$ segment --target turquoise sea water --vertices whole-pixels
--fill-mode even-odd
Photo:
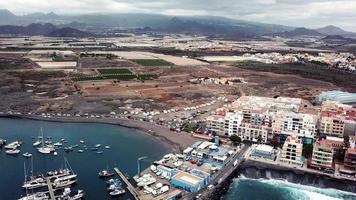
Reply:
[[[241,177],[243,178],[236,178],[233,182],[229,191],[225,199],[228,200],[356,200],[356,194],[333,189],[323,189],[310,186],[303,185],[291,183],[281,180],[253,179]]]
[[[117,167],[125,173],[132,177],[137,173],[137,158],[144,156],[148,157],[147,162],[143,162],[143,167],[149,166],[149,162],[159,159],[170,150],[160,142],[148,135],[138,133],[133,129],[112,125],[89,123],[62,123],[39,121],[33,120],[0,118],[0,138],[5,139],[9,142],[17,140],[24,142],[21,148],[21,153],[17,156],[6,155],[3,148],[0,152],[0,200],[10,200],[17,199],[26,192],[21,188],[24,178],[24,161],[28,167],[31,166],[30,159],[25,159],[21,154],[27,152],[33,154],[34,174],[44,173],[49,170],[54,170],[63,166],[64,155],[69,162],[72,168],[78,175],[78,181],[74,189],[82,189],[86,192],[85,199],[92,200],[105,200],[110,198],[106,191],[105,181],[98,178],[97,173],[108,165],[110,168]],[[42,127],[45,137],[50,136],[54,142],[59,142],[63,137],[68,142],[65,146],[77,144],[82,145],[79,141],[84,140],[86,145],[90,148],[99,143],[102,145],[101,149],[104,153],[101,155],[87,149],[84,153],[78,153],[76,149],[84,149],[82,148],[76,148],[73,152],[67,153],[62,149],[58,150],[58,156],[40,154],[32,145],[35,137],[39,135],[40,126]],[[118,199],[127,199],[131,197],[128,193]],[[105,149],[106,144],[110,146],[110,149]]]

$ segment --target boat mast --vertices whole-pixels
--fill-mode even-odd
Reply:
[[[25,184],[27,180],[26,166],[26,162],[24,162],[24,177],[25,175],[24,184]],[[27,198],[28,196],[28,192],[27,187],[25,187],[26,195]]]

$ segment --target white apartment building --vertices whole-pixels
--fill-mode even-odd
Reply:
[[[303,146],[302,142],[297,136],[293,135],[294,136],[288,136],[288,137],[285,142],[282,149],[279,161],[282,163],[293,165],[301,166],[303,165],[302,158],[302,150]]]
[[[235,135],[233,134],[238,135],[238,130],[242,122],[243,118],[242,114],[240,113],[227,112],[225,116],[225,134],[226,132],[228,136]]]
[[[299,132],[303,130],[307,130],[313,134],[316,132],[318,119],[317,115],[303,113],[285,112],[275,112],[277,113],[272,113],[273,117],[272,124],[272,128],[274,133],[280,133],[284,131],[286,131]]]

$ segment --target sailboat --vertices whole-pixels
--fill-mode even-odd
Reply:
[[[36,176],[38,177],[33,176],[33,158],[31,158],[31,176],[29,180],[27,180],[27,176],[25,164],[24,162],[24,170],[25,176],[24,185],[23,183],[22,188],[26,189],[26,195],[28,189],[34,189],[43,187],[47,186],[46,181],[43,177],[44,176]]]
[[[42,147],[39,147],[38,150],[40,153],[45,154],[50,154],[52,149],[46,146],[45,145],[44,141],[43,140],[44,136],[43,138],[43,131],[41,127],[42,139]]]

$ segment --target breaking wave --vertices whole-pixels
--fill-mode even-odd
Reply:
[[[356,194],[354,193],[328,188],[319,188],[311,186],[296,184],[284,180],[266,179],[252,179],[242,176],[235,179],[226,197],[227,200],[270,200],[268,199],[275,200],[356,200]]]

